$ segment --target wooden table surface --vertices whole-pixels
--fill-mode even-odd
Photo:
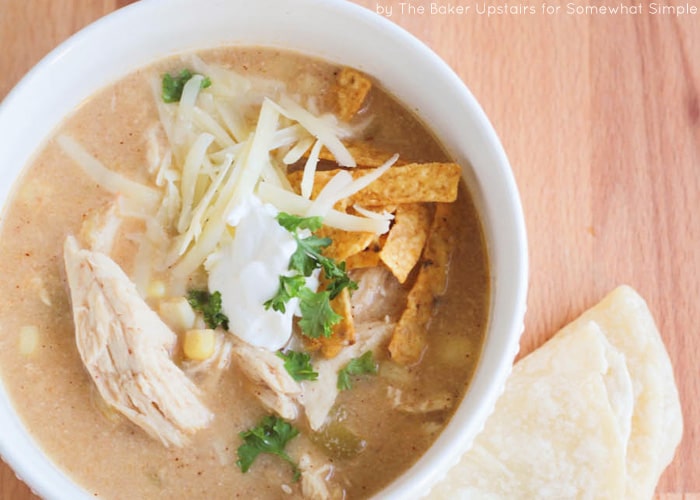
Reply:
[[[529,352],[619,283],[631,284],[647,299],[671,355],[684,409],[685,436],[674,460],[661,479],[656,493],[665,498],[700,498],[700,386],[699,288],[700,270],[700,175],[700,1],[678,2],[696,12],[668,14],[652,7],[675,4],[632,3],[641,11],[612,14],[575,12],[588,4],[588,0],[513,2],[464,0],[438,1],[356,0],[360,4],[385,15],[420,38],[450,64],[476,95],[501,138],[519,185],[529,236],[531,273],[523,352]],[[29,68],[57,44],[82,27],[130,1],[110,0],[0,0],[0,99],[4,96]],[[15,500],[35,498],[5,465],[0,464],[0,498]],[[535,13],[483,12],[504,4],[533,6]],[[596,0],[592,5],[619,5],[612,0]],[[447,8],[470,6],[464,14]]]

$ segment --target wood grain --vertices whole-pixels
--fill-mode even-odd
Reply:
[[[696,332],[700,314],[695,301],[700,294],[700,218],[694,213],[699,199],[700,121],[700,14],[670,15],[652,14],[646,3],[642,14],[592,15],[566,13],[567,4],[586,5],[585,0],[543,2],[560,10],[555,16],[541,12],[541,2],[532,2],[535,14],[479,14],[475,8],[505,4],[494,0],[411,2],[425,7],[425,14],[400,12],[402,1],[356,0],[371,11],[392,6],[391,20],[409,30],[445,59],[472,90],[493,123],[510,158],[521,193],[529,235],[531,274],[523,353],[529,352],[619,283],[631,284],[648,300],[671,356],[682,398],[686,434],[675,459],[662,478],[657,491],[661,498],[696,498],[700,491],[700,421],[699,384],[700,340]],[[0,0],[0,98],[51,48],[82,26],[127,2],[112,0]],[[0,497],[16,500],[35,498],[6,466],[0,474]],[[431,2],[439,6],[472,6],[467,14],[430,14]],[[590,2],[614,7],[613,0]]]

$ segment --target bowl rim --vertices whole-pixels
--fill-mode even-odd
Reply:
[[[322,19],[342,19],[373,35],[385,50],[370,59],[337,58],[328,48],[294,46],[292,50],[355,66],[374,75],[379,65],[394,64],[397,54],[411,53],[410,60],[432,71],[436,94],[451,96],[455,101],[430,103],[419,95],[425,89],[407,89],[405,93],[415,96],[413,110],[423,118],[428,114],[465,115],[457,118],[484,147],[470,152],[458,151],[455,132],[439,135],[452,155],[477,167],[465,167],[464,176],[480,209],[492,268],[498,270],[491,278],[491,311],[488,328],[489,334],[467,394],[451,421],[429,450],[404,474],[376,496],[384,498],[403,498],[409,491],[413,496],[425,494],[455,463],[483,426],[503,390],[517,352],[525,314],[528,279],[527,243],[523,211],[514,177],[504,150],[488,118],[465,84],[447,64],[419,39],[384,17],[356,4],[340,0],[257,0],[254,5],[243,0],[142,0],[111,13],[90,24],[60,44],[31,69],[0,103],[0,136],[11,138],[0,145],[0,157],[11,150],[31,123],[18,117],[27,110],[26,117],[41,116],[41,98],[31,105],[32,97],[50,79],[57,83],[55,94],[68,91],[69,77],[58,75],[62,66],[95,56],[106,33],[135,32],[145,27],[144,19],[162,19],[163,8],[170,10],[163,24],[149,40],[159,39],[160,31],[174,30],[190,18],[183,13],[203,9],[203,3],[219,12],[228,12],[237,5],[242,5],[251,16],[267,9],[278,9],[280,18],[291,23],[281,38],[264,45],[286,49],[282,38],[293,35],[302,12],[313,12]],[[76,498],[81,492],[87,499],[87,493],[54,465],[34,442],[16,414],[0,380],[0,455],[35,493],[45,498]],[[135,39],[126,38],[116,51],[116,68],[89,77],[76,94],[90,95],[119,77],[151,62],[145,51],[134,59]],[[40,139],[17,156],[20,164],[9,178],[16,179],[20,170],[64,116],[80,102],[74,99],[33,134]],[[208,45],[196,37],[187,37],[159,51],[157,59],[181,52],[195,43],[197,50],[219,46],[223,41],[210,39]],[[4,206],[12,184],[4,181],[0,186],[0,203]],[[15,452],[18,444],[32,451],[32,456]],[[498,333],[499,346],[488,344],[494,330]],[[427,120],[432,128],[447,127],[444,123],[436,125]],[[324,32],[313,37],[332,36]],[[235,45],[235,38],[223,43]],[[380,79],[392,91],[392,84]],[[263,45],[254,41],[245,45]],[[482,167],[487,162],[492,168]]]

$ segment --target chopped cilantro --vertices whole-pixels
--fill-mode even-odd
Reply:
[[[311,217],[302,217],[283,212],[280,212],[277,216],[277,220],[280,225],[292,233],[298,229],[307,229],[311,231],[317,231],[322,225],[322,218],[317,216]]]
[[[313,231],[318,230],[322,224],[322,219],[318,217],[301,217],[282,212],[277,217],[279,224],[294,234],[297,244],[297,248],[290,260],[289,269],[297,271],[307,277],[317,268],[322,268],[326,279],[330,284],[327,289],[331,292],[331,299],[335,298],[343,288],[357,289],[357,284],[348,277],[345,262],[336,263],[334,260],[323,255],[321,251],[332,243],[331,238],[323,238],[313,235],[302,238],[296,233],[297,229],[307,229]]]
[[[207,291],[203,290],[189,290],[187,298],[189,303],[195,311],[199,311],[203,314],[204,320],[208,327],[214,329],[221,325],[227,331],[229,327],[229,321],[226,315],[221,312],[222,304],[221,294],[218,290],[211,294]]]
[[[368,351],[358,358],[354,358],[345,365],[338,373],[337,388],[340,390],[346,390],[351,389],[352,385],[350,377],[354,375],[372,374],[376,374],[378,370],[377,364],[373,357],[372,351]]]
[[[346,264],[344,261],[337,264],[331,259],[321,256],[322,258],[321,263],[326,279],[329,283],[326,289],[330,294],[330,299],[333,299],[341,292],[343,288],[347,288],[350,290],[355,290],[359,287],[355,281],[351,280],[346,271]]]
[[[285,313],[286,311],[286,304],[290,299],[298,296],[301,288],[305,287],[306,280],[305,280],[304,276],[298,275],[292,276],[279,276],[279,287],[275,296],[264,303],[265,308],[269,309],[271,306],[273,310]]]
[[[295,235],[297,244],[297,248],[290,261],[290,269],[295,270],[301,273],[305,276],[309,276],[315,269],[320,267],[323,271],[325,279],[330,283],[327,288],[331,293],[330,299],[335,298],[344,288],[357,289],[357,284],[350,279],[346,271],[346,266],[345,262],[336,263],[334,259],[325,256],[321,253],[323,248],[329,246],[333,241],[329,238],[322,238],[312,235],[302,239]]]
[[[347,275],[345,262],[337,263],[332,259],[323,255],[321,251],[332,243],[331,238],[323,238],[313,235],[302,237],[297,233],[299,229],[314,231],[321,227],[323,220],[319,217],[301,217],[282,212],[277,217],[279,224],[293,234],[297,247],[290,259],[288,270],[298,273],[291,276],[280,276],[280,285],[275,296],[265,302],[264,306],[282,312],[286,312],[286,304],[290,299],[298,297],[302,318],[298,323],[303,333],[311,338],[328,337],[332,334],[332,327],[341,321],[342,317],[333,310],[329,303],[345,288],[352,290],[357,289],[357,284]],[[324,291],[312,292],[305,284],[304,277],[308,277],[318,268],[322,269],[327,284]]]
[[[314,338],[331,336],[333,326],[341,321],[342,317],[333,310],[330,304],[330,291],[314,292],[305,285],[306,281],[303,275],[289,276],[280,276],[280,285],[275,296],[264,303],[266,309],[271,308],[282,313],[286,313],[286,305],[289,300],[296,297],[300,299],[299,306],[301,313],[301,318],[299,325],[305,335]]]
[[[330,304],[330,294],[328,291],[316,292],[312,292],[309,288],[303,287],[299,293],[300,301],[299,305],[301,312],[301,318],[299,322],[299,326],[304,334],[311,338],[328,337],[332,336],[332,327],[342,320],[342,316],[336,313],[332,308]]]
[[[162,76],[162,100],[167,103],[179,102],[185,85],[194,75],[189,69],[183,69],[180,73],[174,76],[167,73]],[[206,88],[210,86],[211,82],[210,78],[205,76],[200,85],[201,88]]]
[[[295,233],[295,238],[297,245],[296,249],[290,260],[289,269],[297,271],[305,276],[310,276],[313,271],[320,266],[320,260],[322,257],[321,250],[331,244],[332,240],[329,238],[320,238],[314,235],[309,236],[305,238],[299,238]]]
[[[292,465],[295,481],[299,479],[300,472],[296,464],[284,450],[289,441],[298,435],[299,431],[286,421],[274,415],[268,415],[263,418],[257,426],[238,434],[245,441],[237,448],[238,459],[236,463],[243,473],[247,472],[259,454],[264,453],[277,455]]]
[[[317,380],[319,374],[313,368],[310,362],[310,356],[307,352],[287,351],[286,353],[281,351],[276,354],[284,360],[284,364],[285,368],[292,378],[297,381],[308,380],[312,381]]]

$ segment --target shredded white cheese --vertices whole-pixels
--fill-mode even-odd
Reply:
[[[314,138],[310,136],[301,139],[286,153],[282,160],[284,164],[289,165],[294,163],[298,161],[309,149],[314,143]]]
[[[362,176],[354,180],[351,174],[346,171],[340,171],[325,185],[309,209],[307,215],[312,216],[323,216],[339,201],[349,197],[363,189],[382,175],[397,161],[399,155],[394,155],[386,162],[381,166]]]
[[[271,149],[276,149],[291,145],[296,143],[303,138],[309,137],[309,135],[301,125],[295,124],[290,126],[277,130],[274,137]]]
[[[181,233],[185,231],[189,225],[191,212],[195,201],[195,191],[198,178],[209,145],[213,142],[214,138],[211,134],[205,133],[201,133],[197,138],[189,150],[182,169],[182,174],[180,184],[182,210],[177,225],[177,230]]]
[[[235,145],[235,142],[227,130],[224,129],[211,115],[200,108],[195,106],[193,109],[193,118],[195,124],[213,136],[220,147],[231,147]]]
[[[363,189],[383,175],[398,159],[399,155],[395,154],[378,168],[374,169],[369,173],[362,176],[355,180],[337,194],[338,198],[337,201],[351,196]]]
[[[305,198],[310,199],[313,188],[315,175],[319,159],[319,155],[322,145],[321,141],[317,140],[311,150],[304,167],[301,185],[301,195]]]
[[[236,157],[231,172],[220,189],[219,194],[204,218],[205,222],[202,228],[200,236],[197,240],[181,258],[173,270],[173,279],[177,282],[183,281],[202,264],[207,257],[215,250],[225,232],[226,216],[231,210],[232,200],[240,175],[243,170],[243,164],[248,155],[251,142],[245,141],[241,154]],[[173,263],[178,260],[177,255],[169,261]]]
[[[186,123],[191,121],[193,112],[198,95],[201,89],[202,82],[204,78],[201,74],[195,74],[184,85],[178,107],[177,114],[178,120]]]
[[[111,193],[120,194],[138,201],[145,208],[151,210],[158,206],[160,195],[157,190],[131,180],[109,169],[87,151],[74,139],[68,135],[62,134],[57,137],[57,142],[63,151],[81,167],[84,172],[98,184]]]
[[[262,201],[273,204],[281,211],[300,216],[307,216],[310,208],[313,202],[291,191],[277,187],[265,182],[261,182],[258,186],[256,193]],[[361,217],[330,209],[323,218],[323,223],[329,226],[348,231],[373,232],[377,234],[385,234],[389,229],[389,220]]]
[[[233,163],[233,155],[228,155],[225,159],[223,164],[220,168],[219,173],[209,187],[193,212],[186,232],[180,235],[177,247],[178,255],[182,255],[187,249],[191,242],[197,240],[202,231],[206,217],[220,188],[223,182],[230,174],[231,167]]]
[[[272,103],[269,99],[265,99],[262,105],[255,131],[252,137],[250,149],[245,158],[245,164],[241,172],[237,187],[233,194],[232,205],[234,206],[244,202],[253,192],[263,170],[265,166],[269,161],[270,152],[272,143],[279,119],[279,114]]]
[[[347,231],[387,233],[393,216],[387,213],[377,213],[356,205],[356,216],[333,209],[337,202],[353,195],[383,175],[397,161],[397,154],[380,167],[356,179],[347,171],[341,171],[311,200],[321,151],[324,146],[342,167],[355,167],[356,161],[341,140],[351,136],[359,130],[341,122],[331,113],[320,114],[313,98],[306,109],[288,95],[283,81],[245,77],[224,67],[209,65],[194,55],[184,61],[196,74],[185,83],[179,103],[162,102],[160,81],[151,81],[161,128],[150,128],[146,136],[148,168],[158,189],[153,189],[111,171],[69,136],[58,136],[58,144],[95,182],[119,196],[120,215],[140,218],[146,226],[145,234],[132,235],[138,245],[131,277],[143,296],[153,287],[154,274],[170,269],[170,293],[184,293],[188,278],[203,264],[208,273],[209,291],[219,291],[232,334],[251,344],[274,351],[290,343],[293,315],[299,314],[298,299],[290,300],[284,313],[263,306],[278,290],[280,276],[289,272],[289,259],[297,247],[294,238],[274,217],[281,211],[301,216],[321,216],[325,225]],[[287,166],[299,162],[306,155],[301,185],[301,196],[294,193],[287,176]],[[306,282],[313,291],[318,287],[318,269]],[[211,86],[202,89],[203,74],[211,80]],[[31,351],[32,334],[27,334],[26,350]],[[359,126],[365,127],[371,116]],[[168,144],[162,143],[163,133]]]
[[[233,103],[226,101],[227,102],[216,101],[215,107],[224,125],[235,140],[241,142],[251,133],[250,128],[244,119],[242,110],[235,107]]]
[[[280,113],[288,118],[298,122],[307,130],[325,145],[337,161],[339,165],[346,167],[356,167],[356,162],[350,153],[340,140],[334,128],[322,119],[313,115],[287,96],[282,96],[279,104],[275,105]]]
[[[384,210],[380,213],[365,208],[358,204],[354,204],[353,209],[358,213],[366,217],[381,220],[385,220],[390,221],[394,219],[394,215],[388,211]]]
[[[352,184],[353,178],[349,172],[345,171],[341,171],[332,177],[319,193],[315,200],[314,199],[306,213],[307,216],[325,216],[332,208],[338,200],[343,199],[338,195],[348,188],[348,186]]]
[[[238,73],[218,65],[210,65],[206,63],[199,57],[195,55],[191,55],[186,63],[197,73],[208,76],[211,81],[211,86],[206,90],[216,96],[235,98],[251,90],[252,85],[251,81]]]

